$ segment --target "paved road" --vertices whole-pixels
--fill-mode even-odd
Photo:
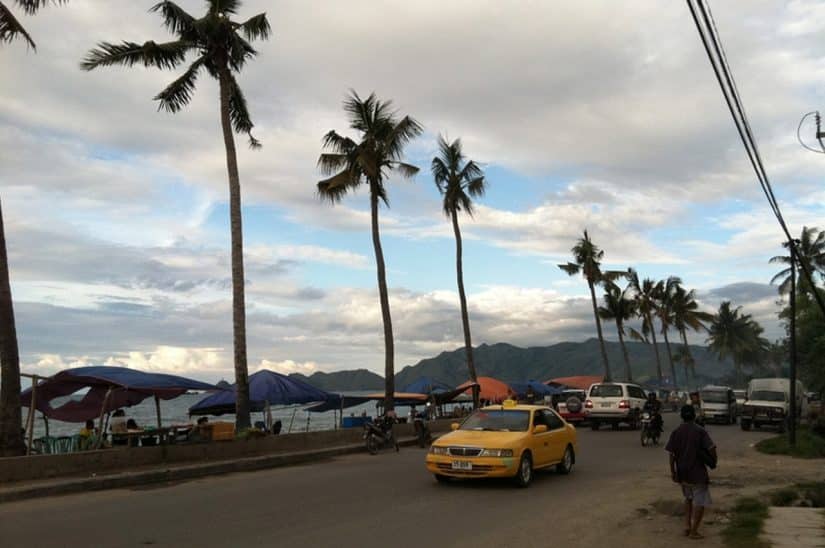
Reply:
[[[530,489],[517,489],[506,481],[471,481],[439,486],[423,467],[424,449],[403,448],[400,453],[384,453],[377,456],[353,455],[315,464],[203,479],[175,485],[150,486],[142,489],[105,491],[0,505],[0,544],[3,548],[23,546],[84,546],[129,547],[149,545],[210,547],[215,546],[393,547],[452,546],[582,546],[600,541],[602,546],[615,531],[620,518],[626,519],[640,503],[632,497],[645,480],[666,478],[667,462],[662,448],[641,448],[637,432],[581,429],[579,461],[570,477],[549,472],[539,473]],[[724,455],[739,452],[762,434],[740,432],[738,427],[713,427],[711,431]],[[677,419],[669,414],[666,420],[673,426]],[[612,546],[627,545],[615,537]]]

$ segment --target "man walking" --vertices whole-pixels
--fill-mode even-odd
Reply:
[[[705,429],[695,424],[696,413],[693,405],[684,405],[680,412],[683,423],[671,435],[665,449],[669,452],[671,475],[674,482],[681,484],[686,503],[686,528],[684,534],[693,539],[704,538],[698,531],[706,507],[711,504],[707,466],[709,463],[714,468],[717,457],[716,447]]]

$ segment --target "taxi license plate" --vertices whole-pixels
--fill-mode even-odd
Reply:
[[[452,461],[452,469],[457,470],[472,470],[472,463],[468,461]]]

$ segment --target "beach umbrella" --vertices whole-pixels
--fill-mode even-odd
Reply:
[[[530,380],[525,382],[513,382],[509,383],[510,388],[514,391],[519,398],[525,398],[530,388],[537,399],[542,397],[561,393],[564,390],[559,387],[550,386],[534,380]]]
[[[496,403],[503,401],[512,395],[512,390],[507,384],[497,379],[490,377],[483,376],[477,378],[477,383],[480,387],[480,391],[479,395],[480,399],[490,401]],[[470,391],[474,383],[470,380],[460,385],[456,388],[465,388],[465,392]]]
[[[267,404],[275,406],[283,406],[325,401],[333,397],[333,395],[292,377],[268,370],[261,370],[249,376],[250,400],[250,410],[259,412],[265,410]],[[236,388],[233,384],[231,389],[216,392],[208,396],[189,408],[189,415],[220,415],[235,412],[236,396]]]
[[[401,389],[401,392],[410,393],[427,394],[451,391],[454,388],[447,384],[431,377],[423,376],[413,382],[408,384]]]
[[[603,382],[603,376],[569,376],[567,377],[563,377],[551,379],[545,382],[544,384],[577,389],[586,390],[593,384],[599,383]]]

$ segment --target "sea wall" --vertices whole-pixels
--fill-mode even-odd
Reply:
[[[318,450],[340,447],[362,443],[362,428],[332,430],[271,436],[255,439],[214,442],[174,444],[154,447],[116,448],[57,455],[35,455],[22,457],[0,458],[0,483],[36,480],[60,477],[85,476],[134,470],[138,468],[169,464],[217,461],[282,453],[289,453]],[[395,427],[397,438],[408,438],[414,435],[413,426],[409,424],[400,424]],[[450,419],[430,422],[430,428],[435,433],[450,430]]]

